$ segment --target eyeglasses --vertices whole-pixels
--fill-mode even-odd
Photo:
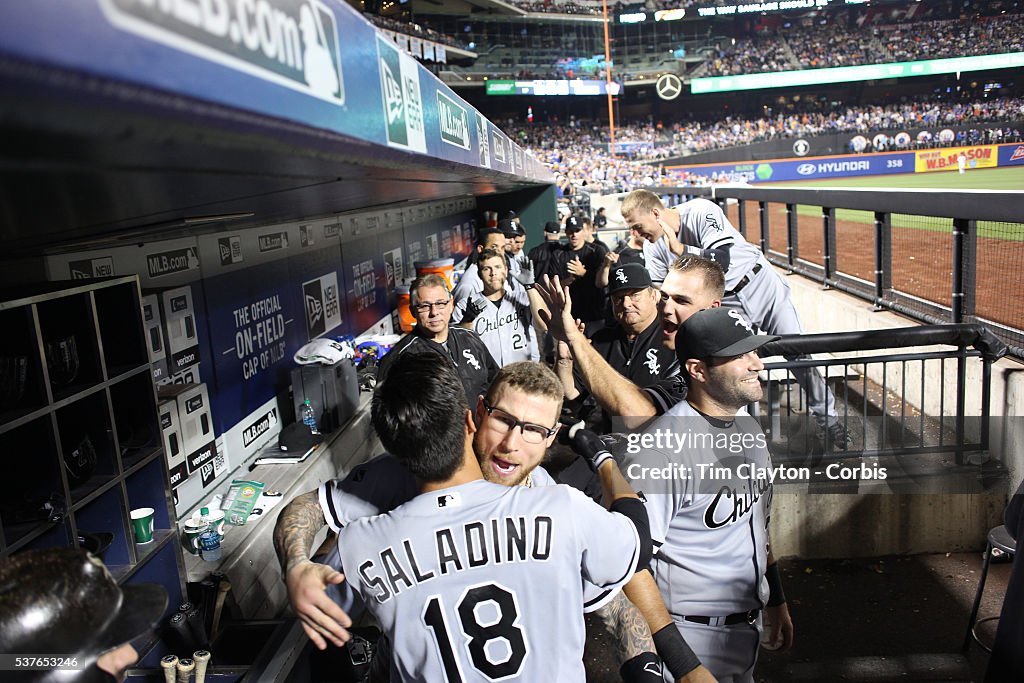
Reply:
[[[442,309],[452,300],[450,299],[444,301],[430,302],[422,302],[411,307],[419,313],[424,313],[432,311],[433,308]]]
[[[507,434],[519,426],[524,442],[532,444],[539,444],[552,435],[557,431],[557,426],[553,428],[548,428],[538,424],[525,422],[519,420],[508,413],[489,404],[485,397],[483,403],[488,416],[493,419],[488,423],[493,431]]]

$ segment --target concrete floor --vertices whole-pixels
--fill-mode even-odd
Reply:
[[[871,681],[982,681],[988,655],[973,643],[965,656],[960,650],[969,613],[980,576],[982,552],[850,560],[780,560],[781,567],[796,634],[794,649],[784,654],[762,651],[755,677],[763,683],[780,683],[784,681]],[[611,657],[607,637],[596,620],[589,620],[587,652],[588,682],[611,683],[619,681],[617,666]],[[1000,611],[1010,564],[992,564],[978,618],[996,615]],[[989,622],[978,629],[991,643],[995,622]]]

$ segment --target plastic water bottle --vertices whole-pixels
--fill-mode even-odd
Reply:
[[[312,434],[320,434],[318,427],[315,412],[309,399],[305,399],[301,412],[302,414],[302,422],[310,428]]]

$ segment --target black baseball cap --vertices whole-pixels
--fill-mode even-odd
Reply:
[[[499,221],[498,220],[497,229],[507,237],[512,237],[526,234],[524,232],[517,222],[511,219],[503,219]]]
[[[302,422],[297,421],[289,425],[282,430],[279,436],[279,449],[288,453],[304,454],[322,441],[322,435],[314,435],[309,426]]]
[[[550,221],[545,224],[544,229],[545,232],[553,234],[557,234],[561,232],[561,226],[559,222],[555,221]]]
[[[754,333],[752,325],[741,312],[734,308],[716,307],[697,312],[684,321],[676,333],[675,345],[677,356],[682,363],[691,358],[700,359],[716,357],[730,357],[743,355],[781,337],[773,335],[758,335]]]
[[[652,280],[646,267],[638,263],[633,262],[614,266],[609,275],[609,294],[624,290],[631,290],[644,289],[652,286]]]
[[[566,234],[579,231],[583,228],[583,224],[581,220],[575,215],[570,215],[567,219],[565,225]]]

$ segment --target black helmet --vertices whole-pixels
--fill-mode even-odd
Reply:
[[[26,676],[10,679],[15,680],[86,682],[112,679],[94,666],[96,659],[105,652],[128,642],[152,629],[164,614],[168,600],[166,590],[157,584],[118,585],[101,561],[85,551],[71,548],[55,548],[20,553],[0,562],[0,653],[76,657],[78,669],[25,672]]]

